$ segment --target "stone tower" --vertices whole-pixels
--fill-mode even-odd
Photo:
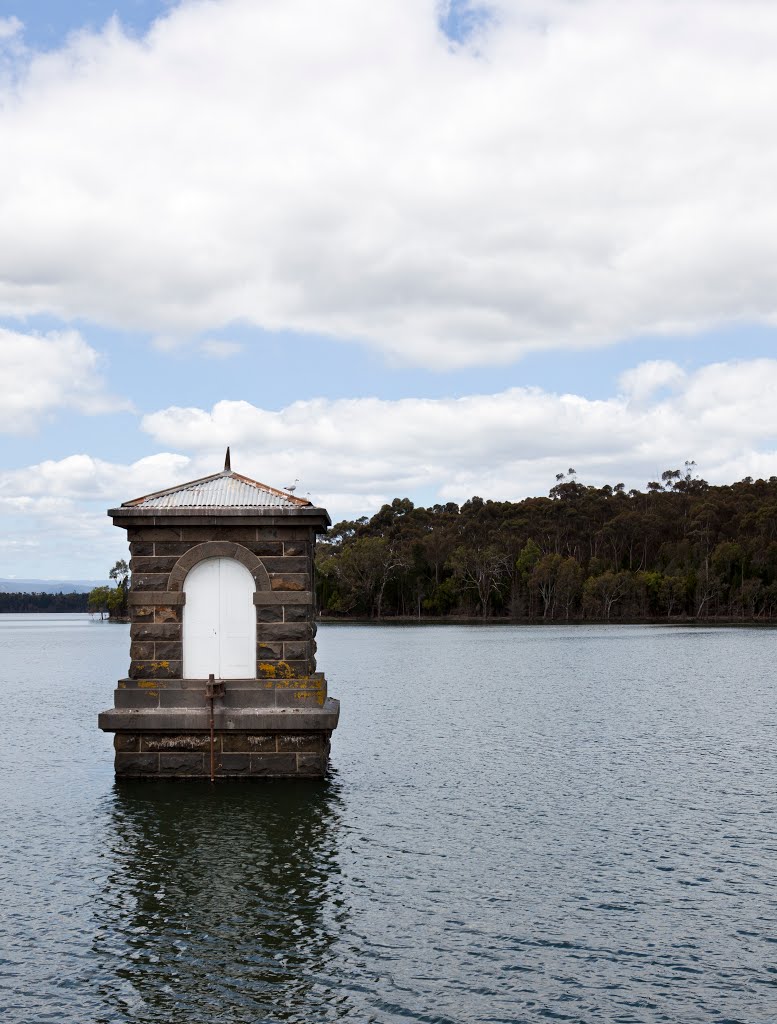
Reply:
[[[115,707],[99,714],[99,728],[114,733],[116,777],[161,778],[323,776],[328,766],[329,738],[339,719],[339,701],[327,697],[326,678],[316,671],[313,576],[315,538],[331,523],[327,512],[305,500],[234,473],[228,457],[223,472],[129,501],[109,511],[115,525],[127,530],[131,556],[132,583],[129,595],[131,627],[130,670],[115,691]]]

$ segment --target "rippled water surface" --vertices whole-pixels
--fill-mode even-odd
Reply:
[[[775,680],[776,632],[766,630],[641,627],[323,626],[319,631],[319,662],[343,708],[327,782],[113,783],[111,740],[96,729],[96,713],[110,704],[115,680],[127,670],[128,628],[70,616],[0,616],[2,723],[0,862],[0,1020],[27,1022],[378,1022],[773,1022],[777,1020],[777,792]]]

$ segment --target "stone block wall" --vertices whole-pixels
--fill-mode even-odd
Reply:
[[[293,708],[321,708],[327,702],[327,683],[322,672],[309,675],[286,678],[230,679],[225,681],[224,695],[215,699],[218,710]],[[175,709],[201,709],[207,705],[204,681],[192,679],[137,679],[128,678],[119,680],[114,695],[115,709],[153,711]]]
[[[214,745],[215,755],[215,775],[222,778],[251,777],[279,778],[320,777],[326,773],[330,746],[330,731],[298,733],[276,733],[216,732]],[[117,733],[114,738],[116,776],[120,778],[208,778],[210,773],[210,733],[141,733]]]
[[[257,626],[256,678],[280,681],[312,676],[316,668],[313,581],[314,527],[300,525],[229,525],[218,523],[212,525],[128,526],[133,584],[129,597],[131,625],[130,678],[153,680],[182,678],[182,626],[186,573],[204,557],[230,557],[239,560],[252,572],[257,588],[254,598]]]

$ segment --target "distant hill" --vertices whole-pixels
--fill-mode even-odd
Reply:
[[[49,594],[66,593],[77,593],[81,594],[88,593],[95,587],[113,585],[109,580],[102,580],[93,581],[85,580],[52,580],[30,579],[14,579],[0,578],[0,593],[45,593]]]

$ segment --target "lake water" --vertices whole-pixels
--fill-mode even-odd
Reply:
[[[342,706],[341,726],[333,737],[331,777],[325,782],[113,783],[111,738],[97,731],[96,718],[128,664],[128,627],[89,622],[85,616],[0,616],[2,754],[0,769],[0,1020],[12,1022],[165,1022],[356,1022],[671,1022],[777,1021],[777,893],[776,632],[764,629],[631,627],[322,626],[318,660]]]

